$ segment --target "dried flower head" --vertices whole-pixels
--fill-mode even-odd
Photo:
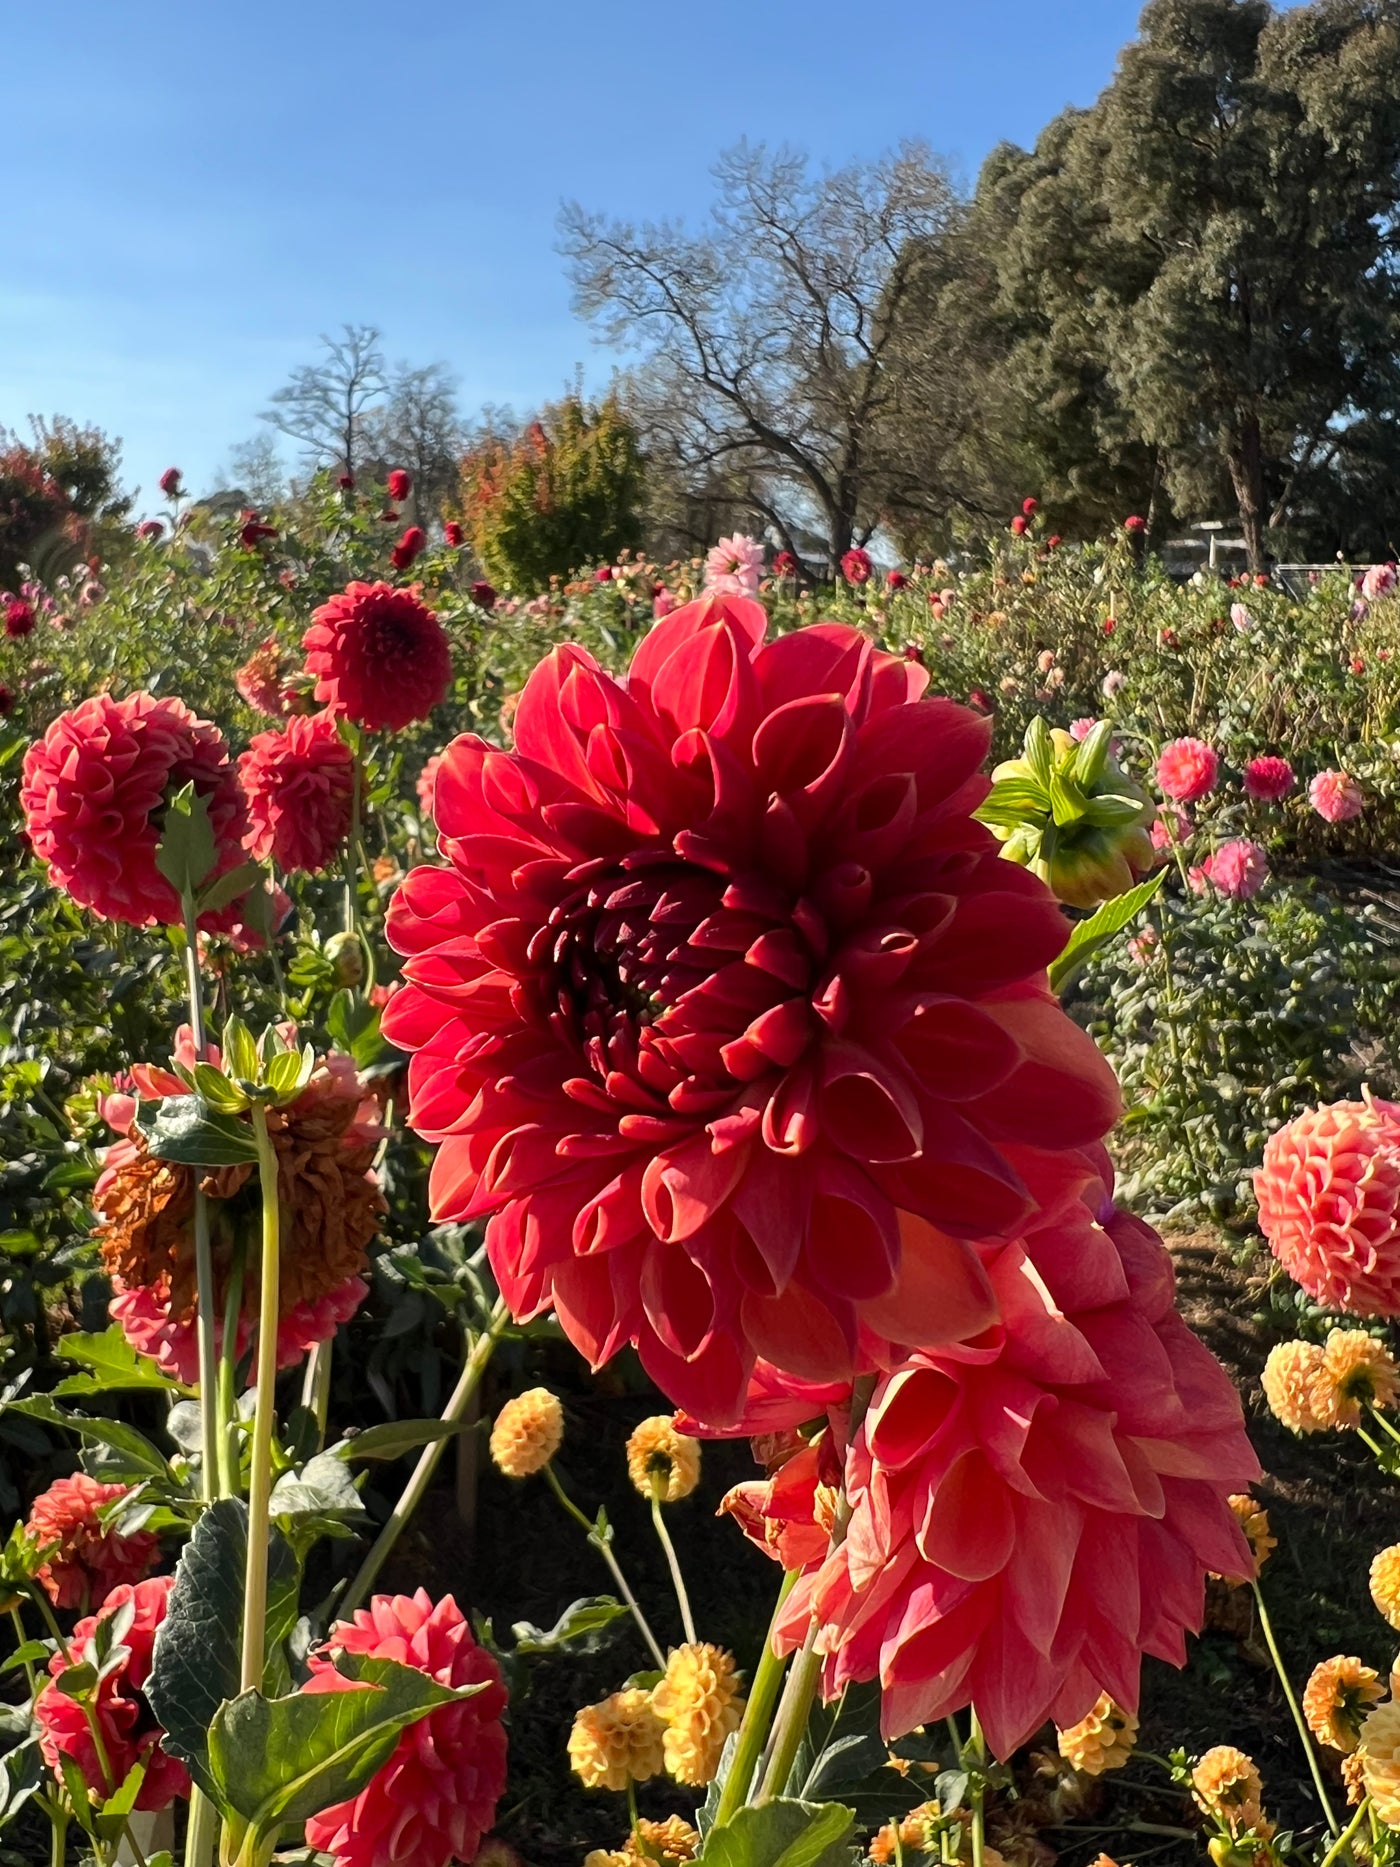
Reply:
[[[1092,1777],[1128,1764],[1137,1740],[1139,1721],[1135,1713],[1123,1710],[1105,1692],[1085,1717],[1072,1726],[1057,1732],[1058,1751],[1076,1770]]]
[[[663,1748],[666,1769],[680,1783],[703,1788],[715,1777],[727,1737],[738,1728],[745,1701],[739,1695],[739,1674],[732,1654],[709,1643],[689,1643],[671,1651],[664,1675],[652,1694],[654,1709],[665,1725]]]
[[[1358,1329],[1333,1329],[1329,1334],[1320,1363],[1312,1379],[1311,1404],[1316,1417],[1327,1427],[1357,1428],[1368,1405],[1383,1407],[1392,1404],[1400,1387],[1400,1369],[1384,1344],[1366,1331]]]
[[[1303,1692],[1302,1707],[1309,1728],[1320,1742],[1347,1755],[1356,1750],[1362,1723],[1370,1707],[1384,1696],[1385,1688],[1375,1670],[1362,1664],[1358,1658],[1338,1656],[1322,1662],[1313,1671]]]
[[[1277,1344],[1269,1353],[1262,1376],[1262,1389],[1271,1411],[1280,1422],[1296,1434],[1311,1434],[1324,1430],[1324,1422],[1318,1417],[1313,1404],[1314,1383],[1322,1364],[1324,1350],[1318,1345],[1299,1340]]]
[[[1272,1535],[1267,1512],[1249,1492],[1229,1496],[1228,1502],[1240,1523],[1254,1557],[1256,1577],[1277,1545],[1277,1539]]]
[[[545,1387],[534,1387],[508,1401],[497,1416],[489,1441],[490,1456],[500,1471],[508,1477],[523,1478],[537,1474],[551,1462],[563,1438],[563,1414],[560,1400]]]
[[[1388,1699],[1374,1708],[1362,1723],[1357,1754],[1362,1782],[1380,1819],[1390,1825],[1400,1824],[1400,1704]]]
[[[586,1788],[622,1791],[631,1783],[647,1781],[664,1771],[663,1740],[665,1728],[652,1703],[652,1693],[639,1687],[617,1692],[601,1702],[579,1709],[574,1718],[567,1745],[571,1768]]]
[[[1197,1801],[1205,1813],[1222,1824],[1233,1836],[1249,1832],[1266,1839],[1273,1833],[1273,1825],[1262,1815],[1262,1780],[1252,1760],[1235,1746],[1219,1745],[1206,1752],[1194,1767],[1191,1780]]]
[[[648,1417],[636,1427],[627,1441],[626,1452],[629,1477],[636,1490],[647,1499],[655,1495],[663,1502],[674,1503],[694,1491],[700,1479],[700,1446],[698,1441],[679,1432],[671,1415]]]
[[[1374,1558],[1370,1566],[1369,1579],[1370,1591],[1376,1607],[1394,1629],[1400,1630],[1400,1543],[1381,1550]]]

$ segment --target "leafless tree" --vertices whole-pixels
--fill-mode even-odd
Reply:
[[[387,400],[371,412],[364,427],[364,455],[378,468],[406,467],[412,477],[411,512],[416,521],[424,524],[436,516],[444,497],[455,488],[461,455],[465,445],[465,427],[456,401],[455,380],[444,363],[414,367],[401,362],[389,378]]]
[[[286,384],[271,396],[271,406],[260,418],[301,444],[307,464],[313,468],[329,466],[350,474],[356,472],[364,451],[364,432],[367,414],[388,393],[380,332],[374,326],[345,324],[338,339],[322,334],[323,360],[296,368]]]
[[[272,435],[263,431],[231,447],[226,466],[221,470],[219,490],[236,490],[246,495],[247,499],[261,510],[268,510],[280,503],[288,493],[288,476],[285,462]]]
[[[577,309],[608,339],[635,355],[625,395],[651,455],[677,465],[693,492],[721,489],[725,499],[760,514],[798,556],[798,534],[817,528],[833,561],[903,509],[943,501],[947,491],[903,470],[900,427],[891,420],[901,388],[892,360],[909,352],[906,323],[927,301],[911,289],[959,227],[962,209],[948,172],[922,145],[906,144],[878,161],[816,175],[802,155],[740,144],[717,164],[718,195],[706,228],[696,235],[671,222],[633,227],[567,205],[561,216],[561,247],[570,265]]]

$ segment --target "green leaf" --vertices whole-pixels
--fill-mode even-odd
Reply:
[[[604,1630],[629,1612],[625,1606],[610,1596],[593,1596],[578,1599],[567,1607],[553,1628],[545,1631],[527,1622],[515,1623],[512,1628],[517,1650],[520,1654],[539,1655],[557,1651],[568,1645],[587,1652],[595,1649]]]
[[[177,1394],[185,1391],[179,1383],[162,1373],[153,1361],[136,1353],[119,1327],[115,1325],[100,1333],[78,1332],[62,1336],[57,1344],[58,1355],[82,1364],[86,1371],[64,1377],[50,1392],[54,1398],[68,1398],[109,1391],[142,1389]]]
[[[196,915],[214,911],[228,905],[250,889],[264,872],[258,863],[248,862],[234,866],[211,881],[199,894],[196,904]]]
[[[346,1536],[367,1516],[354,1480],[343,1462],[329,1452],[311,1457],[299,1470],[282,1474],[273,1490],[270,1503],[271,1516],[281,1525],[293,1546],[302,1556],[321,1536]]]
[[[359,1459],[394,1459],[443,1438],[460,1433],[467,1429],[468,1422],[446,1422],[440,1419],[386,1421],[369,1427],[337,1443],[329,1450],[336,1458],[347,1461]]]
[[[38,1740],[36,1736],[11,1748],[0,1759],[0,1829],[4,1828],[19,1812],[39,1788],[44,1776]]]
[[[149,1121],[138,1116],[138,1128],[145,1138],[150,1152],[160,1158],[188,1165],[219,1166],[256,1162],[256,1146],[250,1124],[236,1117],[214,1112],[199,1095],[166,1098]]]
[[[1113,733],[1112,721],[1100,720],[1078,745],[1072,766],[1072,775],[1076,783],[1087,791],[1095,784],[1105,769],[1109,755]]]
[[[195,1063],[193,1074],[196,1091],[213,1111],[220,1114],[238,1114],[249,1108],[249,1096],[220,1069],[207,1062]]]
[[[204,1510],[180,1556],[166,1614],[155,1639],[152,1669],[144,1689],[155,1716],[166,1731],[163,1746],[187,1765],[197,1782],[211,1794],[215,1791],[207,1753],[207,1731],[220,1707],[239,1693],[248,1520],[247,1504],[241,1499],[221,1499]],[[300,1567],[291,1548],[277,1529],[270,1534],[266,1647],[270,1660],[279,1654],[297,1619]]]
[[[327,1018],[327,1029],[334,1046],[350,1055],[361,1070],[368,1069],[391,1049],[380,1033],[380,1012],[363,997],[348,989],[342,989],[334,995]]]
[[[1036,716],[1031,721],[1026,732],[1023,745],[1023,755],[1037,781],[1048,790],[1054,761],[1054,750],[1048,727],[1042,717]]]
[[[42,1664],[47,1665],[52,1650],[49,1644],[42,1640],[32,1639],[23,1643],[0,1664],[0,1675],[29,1665]]]
[[[776,1799],[757,1807],[743,1807],[728,1821],[709,1830],[701,1858],[705,1867],[850,1867],[850,1850],[845,1844],[854,1823],[853,1811],[838,1803],[812,1804],[796,1800]]]
[[[195,898],[215,865],[217,850],[206,799],[197,795],[192,781],[172,795],[167,804],[161,838],[156,855],[157,868],[181,897]]]
[[[1013,828],[1023,822],[1046,816],[1050,807],[1048,787],[1028,778],[1004,778],[994,783],[987,797],[974,813],[977,819],[991,826]]]
[[[1149,903],[1162,885],[1166,871],[1162,870],[1133,889],[1103,904],[1087,919],[1076,924],[1064,948],[1048,970],[1051,989],[1060,995],[1091,956],[1129,925]]]
[[[286,1051],[272,1056],[265,1064],[265,1081],[278,1103],[283,1104],[295,1100],[306,1087],[314,1068],[314,1053],[308,1045],[302,1052]]]
[[[153,1444],[135,1429],[115,1420],[95,1419],[60,1408],[48,1394],[22,1399],[4,1401],[0,1411],[11,1412],[71,1431],[85,1441],[107,1447],[118,1454],[132,1467],[148,1476],[169,1477],[169,1464]]]

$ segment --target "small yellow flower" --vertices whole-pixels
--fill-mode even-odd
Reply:
[[[563,1436],[563,1416],[561,1403],[549,1389],[537,1387],[528,1390],[506,1403],[497,1416],[489,1441],[489,1450],[494,1463],[507,1477],[524,1478],[538,1473],[548,1465],[558,1450]]]
[[[1369,1582],[1372,1598],[1377,1608],[1393,1628],[1400,1629],[1400,1544],[1386,1547],[1374,1557],[1370,1567]]]
[[[1120,1709],[1105,1692],[1087,1715],[1073,1726],[1057,1731],[1058,1751],[1076,1770],[1090,1776],[1098,1776],[1107,1771],[1123,1767],[1130,1760],[1137,1738],[1139,1721],[1136,1715]]]
[[[680,1867],[696,1858],[700,1850],[701,1838],[697,1830],[681,1816],[673,1815],[660,1822],[641,1818],[637,1825],[637,1838],[641,1844],[641,1853],[634,1853],[634,1858],[662,1863],[660,1867]]]
[[[1262,1388],[1269,1408],[1285,1427],[1298,1434],[1311,1434],[1324,1430],[1324,1422],[1318,1418],[1313,1405],[1313,1384],[1322,1364],[1324,1351],[1319,1345],[1298,1341],[1277,1344],[1269,1353],[1262,1375]]]
[[[665,1767],[679,1783],[702,1787],[714,1779],[727,1737],[738,1728],[745,1702],[739,1695],[739,1676],[732,1654],[706,1642],[683,1645],[670,1653],[665,1673],[651,1696],[655,1711],[666,1727],[663,1743]]]
[[[1356,1750],[1361,1721],[1372,1704],[1383,1697],[1385,1689],[1375,1670],[1362,1664],[1358,1658],[1338,1656],[1320,1663],[1313,1671],[1303,1692],[1302,1707],[1308,1726],[1319,1741],[1345,1754]]]
[[[651,1499],[654,1486],[662,1502],[673,1503],[689,1495],[698,1486],[700,1470],[700,1442],[678,1432],[672,1416],[653,1416],[641,1422],[627,1440],[626,1453],[630,1480],[641,1495]]]
[[[1355,1428],[1360,1424],[1366,1406],[1389,1407],[1400,1388],[1400,1370],[1384,1344],[1366,1331],[1358,1329],[1333,1329],[1329,1334],[1321,1362],[1312,1380],[1311,1409],[1324,1426],[1335,1428]]]
[[[1400,1705],[1388,1699],[1370,1712],[1361,1727],[1358,1751],[1362,1780],[1377,1815],[1389,1825],[1400,1825]]]
[[[1206,1814],[1218,1821],[1233,1835],[1251,1832],[1263,1839],[1270,1838],[1274,1825],[1267,1821],[1262,1812],[1262,1783],[1257,1768],[1248,1756],[1233,1746],[1221,1745],[1212,1748],[1201,1757],[1192,1771],[1192,1783],[1198,1803]]]
[[[571,1767],[586,1788],[622,1791],[631,1783],[647,1781],[663,1772],[663,1726],[652,1704],[650,1692],[633,1687],[614,1694],[599,1703],[578,1710],[567,1742]]]
[[[1242,1528],[1254,1558],[1254,1570],[1256,1577],[1277,1545],[1277,1539],[1272,1535],[1267,1511],[1249,1494],[1233,1494],[1227,1500]]]

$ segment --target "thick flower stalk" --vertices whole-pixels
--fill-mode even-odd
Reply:
[[[630,1341],[668,1397],[714,1423],[737,1415],[756,1356],[818,1381],[846,1378],[870,1356],[974,1335],[992,1319],[991,1289],[971,1239],[1013,1234],[1033,1208],[1021,1149],[1075,1146],[1104,1134],[1118,1112],[1117,1084],[1096,1050],[1047,993],[1043,970],[1064,945],[1065,924],[1048,889],[1008,862],[972,814],[986,792],[987,722],[946,700],[920,700],[924,670],[878,651],[856,629],[820,624],[767,643],[764,609],[740,597],[708,597],[674,612],[641,642],[624,685],[574,645],[557,648],[534,672],[515,711],[513,754],[466,735],[447,748],[435,777],[434,810],[448,867],[415,869],[393,900],[388,925],[408,982],[384,1012],[385,1035],[411,1053],[412,1125],[437,1147],[430,1192],[437,1219],[486,1217],[489,1259],[517,1319],[550,1310],[595,1367]]]

